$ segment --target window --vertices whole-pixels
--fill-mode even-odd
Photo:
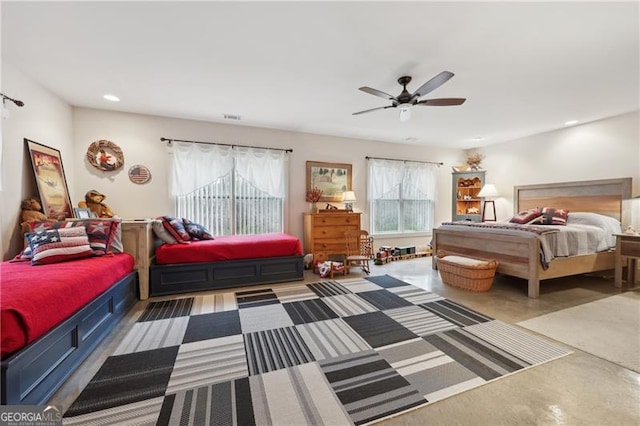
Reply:
[[[434,221],[435,193],[435,165],[413,162],[390,160],[368,159],[368,197],[370,205],[370,228],[374,234],[395,233],[407,233],[428,232],[432,230]]]
[[[286,186],[287,158],[285,152],[268,150],[212,145],[186,144],[174,142],[172,165],[172,192],[175,197],[176,207],[176,216],[188,218],[205,226],[213,235],[248,234],[257,234],[273,232],[284,232],[284,209],[286,198]]]

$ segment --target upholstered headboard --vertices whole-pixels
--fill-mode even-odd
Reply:
[[[623,212],[622,201],[631,197],[632,178],[618,178],[612,179],[542,184],[514,186],[514,205],[516,213],[530,208],[541,207],[551,207],[565,209],[572,211],[592,212],[616,218],[623,223],[627,223],[629,219],[623,216],[629,212]]]

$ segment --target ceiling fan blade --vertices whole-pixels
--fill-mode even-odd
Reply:
[[[398,100],[393,96],[387,93],[383,92],[379,90],[364,86],[365,87],[360,87],[359,90],[363,91],[370,94],[380,97],[391,100]]]
[[[466,100],[465,98],[442,98],[438,99],[430,99],[417,102],[416,105],[429,106],[452,106],[459,105],[463,104]]]
[[[358,115],[370,112],[377,110],[385,109],[390,108],[395,108],[395,106],[391,105],[389,106],[379,107],[362,111],[356,112],[351,115]]]
[[[413,93],[412,98],[416,98],[421,97],[434,90],[439,87],[455,75],[448,71],[444,71],[439,74],[424,84]]]

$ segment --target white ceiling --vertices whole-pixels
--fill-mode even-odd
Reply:
[[[2,2],[2,59],[21,70],[71,105],[236,124],[223,118],[224,113],[242,116],[239,124],[402,143],[469,148],[492,144],[563,127],[566,120],[587,122],[639,109],[639,2],[494,2],[276,2],[67,2]],[[402,90],[395,80],[405,74],[413,77],[409,92],[445,69],[456,75],[442,86],[423,98],[466,97],[465,105],[446,107],[414,107],[410,122],[400,123],[397,109],[387,109],[353,117],[352,112],[387,105],[388,101],[357,90],[361,86],[368,86],[396,95]],[[101,96],[109,92],[121,97],[121,103],[108,103]],[[21,93],[6,93],[19,99]]]

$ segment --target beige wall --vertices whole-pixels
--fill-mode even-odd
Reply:
[[[1,192],[0,217],[0,245],[4,260],[15,255],[21,248],[23,243],[19,228],[20,204],[22,199],[37,195],[32,169],[25,151],[24,137],[59,150],[62,158],[71,196],[74,197],[73,191],[74,173],[72,125],[72,108],[53,94],[10,65],[2,62],[2,93],[21,100],[26,104],[21,109],[10,103],[6,105],[10,115],[2,120],[3,148],[2,162],[0,170],[3,176],[3,188]]]
[[[501,197],[495,201],[498,220],[510,218],[513,214],[513,187],[518,185],[628,177],[632,177],[632,195],[640,195],[640,117],[638,111],[631,113],[546,133],[535,135],[506,143],[494,145],[480,150],[486,157],[482,165],[487,169],[486,181],[495,184]]]
[[[286,223],[287,231],[302,238],[302,214],[308,207],[304,200],[306,161],[342,162],[353,164],[353,187],[359,200],[354,207],[363,212],[363,228],[369,229],[366,199],[366,156],[384,157],[445,162],[438,170],[436,224],[451,219],[451,165],[460,164],[465,154],[460,150],[378,142],[242,126],[79,108],[73,108],[11,66],[2,63],[2,92],[25,101],[25,108],[9,107],[12,116],[2,121],[4,140],[2,167],[4,188],[0,208],[0,247],[5,260],[13,256],[20,250],[22,241],[18,226],[21,200],[36,193],[29,162],[25,154],[23,138],[28,138],[60,150],[63,159],[73,205],[82,199],[88,190],[97,189],[108,196],[107,203],[121,217],[153,217],[174,212],[168,192],[168,157],[166,145],[160,142],[161,137],[294,149],[290,159],[290,196]],[[483,166],[487,171],[487,181],[495,183],[502,196],[496,203],[499,220],[511,217],[513,185],[633,176],[633,195],[640,195],[640,157],[639,118],[636,112],[612,118],[517,140],[484,148],[480,152],[486,155]],[[125,166],[117,172],[103,173],[93,168],[84,157],[89,144],[100,139],[107,139],[119,145],[124,152]],[[136,163],[148,166],[153,177],[146,185],[135,185],[128,180],[127,169]],[[431,239],[427,235],[416,238],[376,238],[376,245],[424,245]]]
[[[235,125],[223,124],[82,108],[74,108],[73,115],[75,150],[73,156],[76,167],[75,194],[81,196],[90,189],[95,189],[107,195],[107,204],[121,217],[152,217],[173,212],[173,205],[168,190],[169,158],[166,145],[160,141],[160,137],[279,148],[291,148],[290,165],[288,216],[286,222],[287,231],[302,239],[302,213],[308,210],[308,204],[304,201],[306,188],[306,161],[352,163],[353,178],[352,185],[358,200],[355,204],[356,210],[363,211],[363,228],[368,229],[369,217],[366,210],[366,156],[445,162],[438,170],[438,189],[440,202],[437,207],[436,218],[437,223],[450,219],[451,165],[459,163],[464,156],[462,150],[422,147],[412,145],[396,144]],[[91,143],[101,139],[110,140],[121,147],[125,156],[125,166],[118,172],[105,173],[98,171],[85,161],[86,150]],[[153,175],[151,181],[144,185],[136,185],[130,182],[127,176],[128,167],[135,164],[142,164],[148,167]],[[428,236],[405,238],[394,236],[392,241],[395,245],[404,244],[426,245],[430,240]],[[387,244],[383,238],[376,238],[376,245]]]

